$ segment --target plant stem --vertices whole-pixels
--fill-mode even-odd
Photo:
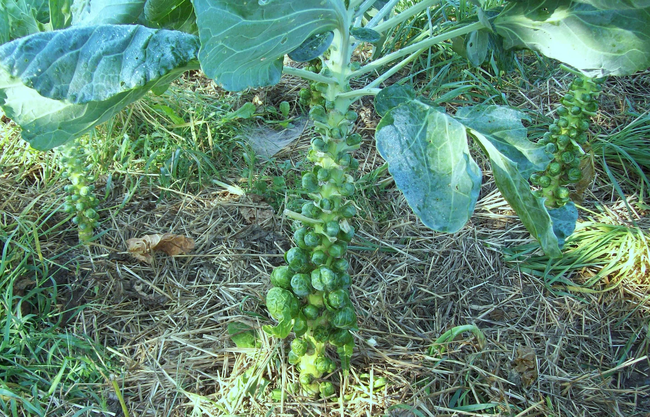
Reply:
[[[337,83],[334,79],[302,69],[288,66],[284,66],[283,71],[286,74],[296,76],[304,79],[323,83],[330,84]]]
[[[307,224],[319,224],[323,223],[323,220],[319,220],[307,217],[299,213],[286,209],[283,211],[284,215],[292,219],[300,221]]]
[[[417,51],[410,56],[394,66],[379,77],[366,86],[366,89],[373,88],[378,86],[387,79],[391,77],[405,66],[414,60],[429,48],[424,48],[418,51]]]
[[[409,19],[414,16],[432,6],[441,2],[441,0],[426,0],[413,6],[399,14],[380,24],[378,24],[372,29],[381,33],[386,31]]]
[[[373,96],[378,94],[382,90],[378,88],[371,88],[367,87],[365,88],[359,89],[339,94],[339,98],[346,99],[356,99],[367,95],[371,95]]]
[[[450,39],[467,34],[486,27],[480,22],[476,22],[465,26],[422,41],[387,55],[368,64],[356,71],[350,74],[349,78],[355,78],[378,69],[391,62],[416,52],[422,49],[427,49],[437,44]]]

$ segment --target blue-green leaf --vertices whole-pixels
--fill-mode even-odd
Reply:
[[[28,0],[0,0],[0,45],[12,40],[35,33],[41,32],[41,25],[37,17],[39,11],[26,2]]]
[[[196,18],[191,0],[146,0],[144,7],[144,12],[140,22],[149,27],[176,30],[193,34],[198,34],[198,30],[196,24]]]
[[[510,48],[516,47],[533,49],[549,57],[557,59],[580,70],[588,76],[595,77],[610,75],[627,75],[650,67],[650,5],[647,1],[571,0],[522,0],[512,5],[496,18],[494,23],[498,33],[505,38],[505,47]]]
[[[26,86],[34,89],[42,96],[75,104],[103,101],[130,90],[140,88],[195,60],[198,49],[197,37],[180,32],[151,29],[139,26],[102,25],[94,27],[73,27],[60,31],[38,33],[0,46],[0,68],[12,77],[18,79]]]
[[[313,35],[306,40],[296,49],[288,54],[289,58],[297,62],[308,62],[322,55],[330,46],[334,37],[334,32],[326,32]]]
[[[480,169],[469,153],[465,128],[462,124],[445,114],[426,104],[413,100],[389,110],[379,124],[376,132],[377,148],[384,159],[388,162],[390,171],[398,187],[404,194],[408,203],[425,225],[437,231],[456,232],[462,228],[473,212],[478,196],[482,177]]]
[[[463,107],[456,112],[456,119],[465,125],[479,132],[496,147],[498,151],[517,164],[519,171],[524,178],[528,178],[533,172],[544,170],[552,158],[545,151],[544,147],[532,142],[527,139],[527,131],[520,120],[530,120],[524,113],[510,107],[490,105],[484,106]]]
[[[22,127],[22,137],[37,149],[46,150],[60,145],[87,132],[95,126],[107,120],[129,104],[139,99],[151,89],[167,85],[187,69],[199,67],[193,60],[198,50],[197,37],[179,32],[162,31],[136,26],[106,26],[69,28],[62,31],[39,33],[0,46],[0,106],[9,117]]]
[[[341,0],[294,0],[272,1],[212,0],[193,0],[195,9],[201,42],[200,61],[205,74],[220,83],[228,90],[242,90],[246,88],[273,85],[279,81],[282,73],[284,55],[295,50],[314,34],[323,33],[345,27]]]
[[[555,234],[558,238],[559,247],[562,248],[567,237],[571,235],[575,229],[578,217],[579,217],[578,211],[573,202],[569,202],[562,207],[549,210],[548,211],[553,223],[553,229]]]
[[[381,90],[375,98],[375,111],[382,117],[391,109],[401,104],[415,99],[416,95],[415,91],[411,86],[407,85],[394,84]]]
[[[72,7],[72,24],[76,26],[92,26],[104,24],[135,24],[143,13],[145,0],[122,0],[118,2],[111,0],[74,0]]]
[[[490,31],[484,30],[478,30],[469,34],[466,44],[466,48],[467,58],[472,65],[478,67],[486,60],[488,54],[489,38]]]
[[[550,215],[544,205],[543,199],[533,195],[527,179],[522,176],[516,163],[500,152],[486,136],[473,129],[469,130],[486,152],[490,160],[495,181],[502,195],[518,215],[524,225],[534,238],[538,240],[545,253],[552,258],[561,256],[558,240],[553,230],[553,226]]]
[[[351,28],[351,35],[357,39],[363,42],[374,43],[379,41],[383,37],[380,33],[375,31],[371,29],[357,27]]]

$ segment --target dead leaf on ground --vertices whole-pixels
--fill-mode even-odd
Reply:
[[[538,377],[537,366],[537,360],[535,352],[533,349],[527,346],[519,346],[517,349],[516,356],[513,361],[515,365],[514,369],[521,377],[522,386],[526,387],[531,386]]]
[[[184,236],[167,233],[165,234],[159,234],[149,235],[139,238],[132,238],[127,240],[127,249],[132,256],[139,260],[149,263],[153,263],[153,251],[161,251],[170,256],[173,256],[187,253],[196,247],[193,239]]]

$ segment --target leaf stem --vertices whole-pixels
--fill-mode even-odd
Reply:
[[[369,29],[373,28],[377,25],[379,21],[388,15],[393,8],[398,4],[400,0],[390,0],[387,4],[383,6],[376,15],[367,23],[365,27]]]
[[[410,56],[394,66],[379,77],[366,86],[366,88],[370,88],[377,87],[384,81],[389,78],[400,70],[405,66],[414,60],[429,48],[424,48],[417,51]]]
[[[560,69],[564,70],[564,71],[574,75],[578,77],[582,77],[585,75],[580,72],[580,71],[570,67],[564,64],[560,64]]]
[[[339,94],[338,97],[345,99],[355,99],[363,96],[370,95],[376,95],[382,90],[379,88],[371,88],[367,87],[365,88],[359,89]]]
[[[441,2],[441,0],[425,0],[420,3],[418,3],[408,9],[397,15],[380,24],[378,24],[372,29],[381,33],[386,31],[409,19],[414,16],[432,6]]]
[[[294,220],[297,220],[307,224],[319,224],[323,223],[323,220],[314,219],[303,215],[299,213],[286,209],[285,209],[283,213],[285,216],[290,218]]]
[[[378,69],[391,62],[418,51],[422,49],[426,49],[444,41],[481,29],[486,27],[480,22],[476,22],[465,26],[422,41],[387,55],[368,64],[356,71],[350,74],[349,78],[355,78]]]
[[[335,84],[336,80],[313,72],[298,68],[288,66],[284,66],[283,71],[286,74],[296,76],[308,80],[329,84]]]

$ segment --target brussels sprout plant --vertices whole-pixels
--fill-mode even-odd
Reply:
[[[460,231],[474,211],[483,176],[469,149],[472,140],[488,157],[497,187],[548,256],[561,256],[560,242],[576,221],[575,207],[567,203],[568,184],[580,178],[578,160],[599,89],[593,78],[629,74],[647,67],[650,59],[650,0],[573,0],[461,1],[475,6],[475,19],[468,21],[451,20],[439,25],[430,24],[400,49],[363,59],[355,51],[384,44],[398,26],[435,8],[453,5],[458,1],[422,0],[405,7],[397,0],[192,0],[130,0],[118,3],[96,0],[52,2],[0,0],[0,104],[6,114],[22,127],[22,135],[35,149],[51,149],[86,133],[150,91],[160,94],[184,71],[198,68],[226,89],[234,91],[277,84],[283,73],[304,78],[313,84],[300,98],[309,105],[315,133],[308,156],[314,167],[302,175],[303,192],[311,199],[300,211],[285,214],[302,225],[294,233],[295,246],[285,254],[286,264],[271,272],[272,288],[266,296],[267,308],[277,324],[264,330],[282,339],[294,332],[289,361],[299,367],[304,391],[329,397],[335,389],[326,376],[337,369],[327,350],[328,344],[336,347],[344,372],[350,365],[357,319],[350,300],[351,281],[346,253],[354,232],[355,173],[360,163],[352,156],[363,140],[354,130],[354,103],[364,96],[376,96],[375,107],[381,119],[375,133],[376,145],[407,202],[425,225],[442,232]],[[409,86],[396,84],[384,88],[384,82],[436,44],[454,41],[474,66],[488,59],[490,44],[504,49],[529,48],[571,66],[580,77],[557,111],[558,118],[540,144],[530,142],[522,121],[527,117],[517,109],[493,105],[464,106],[451,115],[418,94]],[[311,62],[306,69],[286,61],[287,56],[294,62]]]

